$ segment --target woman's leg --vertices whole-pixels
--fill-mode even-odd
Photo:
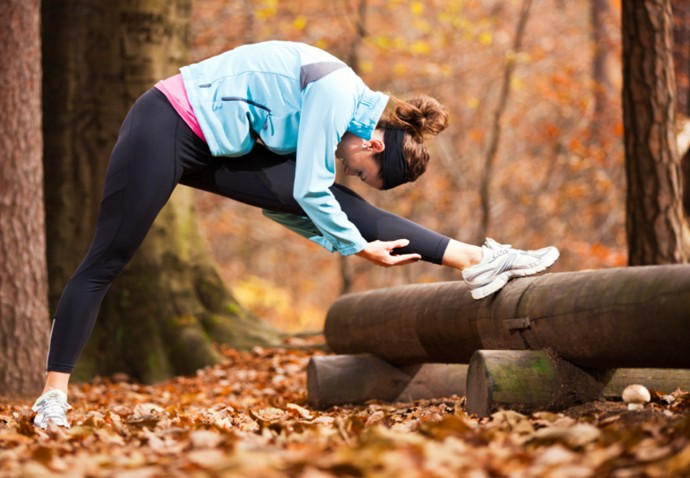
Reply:
[[[136,102],[123,122],[118,139],[112,153],[105,180],[104,191],[93,241],[84,259],[68,282],[60,299],[55,313],[47,365],[48,374],[44,391],[55,388],[66,392],[69,377],[83,348],[92,332],[102,301],[112,282],[135,253],[160,210],[165,204],[182,174],[205,166],[204,160],[210,155],[202,142],[187,127],[160,92],[151,89]]]
[[[423,260],[452,267],[463,271],[463,278],[472,292],[472,296],[478,300],[499,290],[509,279],[534,274],[547,268],[558,258],[559,252],[554,246],[532,251],[524,251],[500,244],[490,239],[481,247],[456,241],[401,217],[374,207],[348,188],[335,184],[331,189],[346,215],[368,241],[392,241],[400,239],[410,240],[408,246],[395,250],[401,254],[414,253],[419,254]],[[292,196],[295,170],[294,160],[278,156],[257,145],[250,154],[242,158],[218,160],[213,167],[182,179],[181,183],[212,192],[269,210],[306,215]]]
[[[466,268],[479,263],[483,257],[482,247],[465,243],[452,239],[451,238],[443,255],[442,264],[446,266],[452,267],[458,270],[462,270]]]
[[[265,209],[303,215],[303,211],[292,195],[295,170],[294,160],[273,154],[258,144],[250,154],[241,158],[224,159],[214,158],[214,167],[183,177],[179,183],[214,193]],[[460,269],[478,262],[481,258],[481,248],[453,240],[408,220],[373,206],[351,190],[337,183],[331,189],[343,210],[368,241],[407,239],[411,242],[407,247],[400,249],[400,253],[419,253],[425,261],[446,265]]]

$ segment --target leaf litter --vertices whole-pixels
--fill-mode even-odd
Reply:
[[[306,367],[311,356],[325,353],[317,350],[282,348],[239,351],[223,347],[225,363],[201,370],[194,376],[178,377],[153,385],[137,384],[121,375],[70,386],[70,430],[52,426],[44,431],[33,427],[29,401],[3,399],[0,403],[0,477],[109,477],[120,478],[195,477],[325,478],[336,477],[435,477],[462,476],[472,478],[507,477],[610,477],[617,478],[690,476],[690,395],[681,389],[671,393],[652,392],[652,402],[640,410],[629,410],[622,401],[594,401],[559,413],[544,411],[527,415],[503,409],[484,419],[466,414],[463,397],[455,396],[404,403],[370,402],[321,410],[309,406],[306,394]]]

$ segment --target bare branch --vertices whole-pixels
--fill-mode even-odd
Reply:
[[[477,242],[482,242],[488,231],[490,220],[490,186],[502,130],[502,120],[507,106],[513,74],[516,67],[516,58],[521,49],[532,0],[524,0],[521,10],[513,43],[512,49],[507,55],[501,88],[498,103],[493,115],[494,120],[490,133],[484,161],[484,169],[480,183],[481,211],[481,220],[478,232]]]

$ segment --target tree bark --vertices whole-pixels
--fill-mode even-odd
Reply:
[[[393,364],[432,363],[467,363],[476,350],[539,350],[547,348],[577,366],[595,368],[683,368],[690,367],[690,327],[690,265],[664,265],[549,274],[512,280],[497,295],[481,300],[473,300],[464,282],[434,283],[402,286],[343,296],[334,303],[328,313],[325,326],[325,338],[330,349],[337,354],[371,353]]]
[[[677,104],[678,112],[686,117],[690,117],[690,4],[685,0],[671,0],[673,16],[673,46],[674,68],[677,90]]]
[[[629,265],[637,265],[679,263],[685,261],[680,162],[678,156],[675,132],[675,87],[672,56],[672,14],[669,0],[624,0],[622,12],[623,62],[623,101],[627,182],[627,219],[626,228],[629,252]]]
[[[3,113],[3,126],[0,130],[0,240],[0,395],[32,395],[41,389],[44,353],[48,338],[48,311],[42,178],[41,91],[40,9],[38,0],[10,0],[5,2],[0,22],[0,49],[3,53],[3,64],[0,70],[0,82],[3,86],[3,93],[0,97],[0,109]]]
[[[129,0],[117,2],[54,0],[43,4],[45,51],[46,195],[51,208],[48,220],[51,303],[55,305],[64,285],[88,247],[94,227],[108,158],[122,120],[136,98],[158,80],[174,74],[187,60],[189,0]],[[141,380],[155,381],[177,373],[188,373],[221,359],[210,342],[221,341],[237,346],[273,343],[277,333],[245,312],[222,283],[199,234],[191,190],[179,187],[156,221],[133,261],[114,283],[102,307],[101,316],[78,367],[77,378],[123,371]]]
[[[676,81],[677,105],[678,120],[681,124],[681,128],[687,138],[690,128],[690,4],[684,0],[672,0],[673,20],[673,35],[674,43],[673,47],[674,69]],[[686,226],[690,226],[690,148],[686,146],[683,150],[679,151],[681,159],[681,169],[683,194],[682,199]],[[690,234],[686,233],[686,257],[690,257]],[[689,143],[686,138],[685,144]]]

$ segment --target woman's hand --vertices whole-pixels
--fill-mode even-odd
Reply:
[[[417,253],[403,254],[392,254],[394,249],[405,247],[409,244],[409,240],[405,239],[400,239],[393,241],[380,241],[378,240],[368,243],[363,250],[356,254],[358,256],[368,260],[380,266],[388,267],[407,264],[419,261],[422,257]]]

